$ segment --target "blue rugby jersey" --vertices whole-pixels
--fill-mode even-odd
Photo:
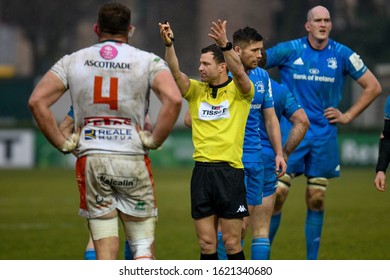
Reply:
[[[68,115],[73,119],[74,119],[74,113],[73,106],[71,105],[69,110],[67,114]]]
[[[287,122],[296,111],[301,108],[293,94],[290,92],[286,86],[278,83],[272,79],[270,79],[271,83],[272,92],[272,96],[274,101],[274,109],[279,122],[283,119],[287,121]],[[263,148],[263,152],[272,156],[275,156],[273,149],[268,137],[265,127],[263,117],[261,114],[260,127],[261,143]],[[287,135],[290,130],[286,131]]]
[[[310,126],[305,138],[319,139],[320,138],[332,138],[337,136],[337,129],[336,125],[332,124],[323,116],[324,110],[329,107],[333,107],[337,108],[342,98],[344,85],[347,75],[351,76],[355,80],[359,79],[368,69],[358,55],[346,46],[329,39],[328,45],[322,50],[314,50],[309,43],[307,37],[302,38],[280,43],[267,50],[267,61],[266,68],[278,67],[282,83],[286,85],[290,89],[297,99],[299,104],[303,107],[310,121]]]
[[[261,110],[264,108],[272,108],[274,105],[268,72],[258,67],[258,68],[250,70],[249,77],[253,83],[255,88],[255,94],[251,104],[251,108],[248,117],[246,125],[244,141],[243,154],[243,161],[250,162],[262,162],[262,156],[261,152],[262,148],[260,134],[260,125],[262,121],[261,114],[262,116]]]
[[[390,119],[390,95],[389,98],[388,96],[385,104],[384,115],[386,119]]]

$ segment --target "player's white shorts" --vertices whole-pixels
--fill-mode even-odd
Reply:
[[[86,218],[94,218],[102,216],[117,209],[126,214],[137,217],[150,217],[157,216],[157,211],[155,198],[154,183],[151,172],[150,159],[146,156],[142,155],[138,156],[105,154],[93,154],[78,158],[76,164],[76,172],[80,196],[80,215]]]

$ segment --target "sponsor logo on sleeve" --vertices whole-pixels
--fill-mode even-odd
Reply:
[[[355,53],[353,53],[349,58],[349,59],[356,71],[357,71],[361,70],[364,66],[364,64],[362,60],[361,60],[359,55]]]

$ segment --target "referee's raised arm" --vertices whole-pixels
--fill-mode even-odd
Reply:
[[[212,22],[211,33],[207,35],[215,40],[216,44],[220,47],[223,52],[226,64],[228,69],[233,76],[233,80],[238,89],[244,94],[250,93],[252,86],[252,84],[237,53],[233,49],[232,43],[228,41],[226,34],[226,28],[227,22],[219,19],[215,22]]]

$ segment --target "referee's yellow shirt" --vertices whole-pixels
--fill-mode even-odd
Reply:
[[[193,160],[201,162],[226,162],[235,168],[243,168],[242,159],[243,145],[246,122],[250,109],[250,105],[254,95],[254,88],[253,83],[249,93],[244,94],[239,91],[232,80],[227,84],[214,89],[217,93],[214,99],[213,95],[213,90],[207,83],[190,79],[191,84],[189,90],[184,96],[188,103],[192,121],[192,136],[194,147]]]

